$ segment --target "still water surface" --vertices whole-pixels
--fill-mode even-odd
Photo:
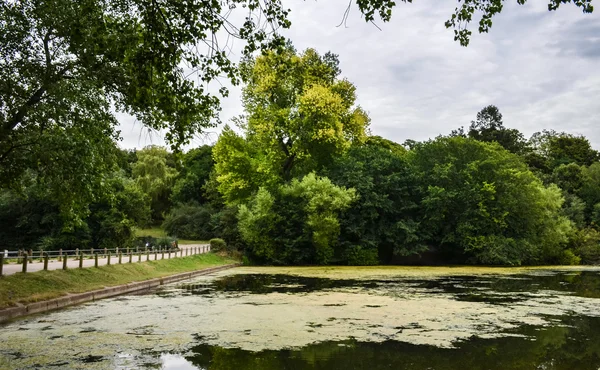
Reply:
[[[421,268],[393,267],[389,268],[240,268],[165,286],[150,292],[94,302],[47,314],[28,317],[0,327],[0,369],[6,369],[213,369],[582,369],[600,370],[600,268],[547,269]]]

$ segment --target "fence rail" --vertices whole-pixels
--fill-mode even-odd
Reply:
[[[3,276],[4,266],[13,262],[22,265],[21,272],[26,273],[28,265],[35,262],[39,263],[43,263],[43,270],[48,270],[49,262],[54,261],[62,262],[62,269],[68,269],[68,260],[79,261],[78,268],[83,268],[84,260],[94,260],[94,268],[99,266],[99,258],[106,259],[106,265],[111,265],[111,258],[115,258],[113,264],[132,263],[135,259],[138,262],[142,262],[144,256],[146,261],[151,261],[153,256],[155,260],[176,257],[181,257],[192,255],[205,253],[210,251],[210,245],[200,245],[186,248],[159,246],[150,248],[146,247],[142,248],[122,248],[84,249],[45,251],[22,250],[14,251],[6,251],[0,252],[0,276]]]

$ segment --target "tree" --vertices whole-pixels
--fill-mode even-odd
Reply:
[[[0,192],[0,239],[5,249],[71,249],[89,247],[119,247],[128,245],[133,239],[133,227],[147,222],[150,216],[150,201],[133,180],[125,178],[117,172],[105,177],[107,192],[100,194],[95,201],[89,204],[90,214],[76,225],[64,218],[59,206],[60,201],[54,198],[52,192],[34,182],[27,183],[24,194],[19,194],[6,190]]]
[[[560,214],[563,198],[559,189],[555,186],[545,187],[529,170],[521,159],[494,143],[485,143],[461,137],[439,138],[417,146],[410,154],[418,175],[423,196],[420,209],[420,231],[428,244],[441,249],[447,260],[488,264],[503,264],[514,265],[556,261],[561,255],[572,227],[570,221]]]
[[[354,190],[336,186],[328,178],[319,178],[312,173],[299,180],[295,179],[288,185],[280,186],[273,194],[263,187],[259,190],[248,206],[242,205],[239,210],[239,230],[252,256],[263,262],[281,264],[326,264],[331,261],[340,231],[338,216],[339,212],[349,207],[355,197]]]
[[[454,40],[459,41],[462,46],[468,46],[472,32],[468,29],[469,23],[473,20],[474,16],[479,16],[478,29],[478,33],[488,33],[492,25],[493,17],[500,13],[503,9],[505,0],[463,0],[460,5],[455,8],[455,11],[445,23],[446,28],[454,28]],[[366,21],[371,22],[375,21],[376,14],[384,22],[390,21],[392,14],[393,7],[396,6],[396,2],[391,0],[356,0],[359,9],[363,14]],[[593,13],[593,6],[590,0],[548,0],[548,11],[556,11],[562,4],[571,2],[585,13]],[[351,4],[349,4],[348,9],[344,15],[342,22],[345,22]],[[528,0],[517,0],[517,4],[524,5]],[[401,0],[409,4],[412,0]]]
[[[337,78],[340,73],[337,56],[329,52],[322,56],[310,48],[298,56],[290,45],[280,53],[270,52],[244,63],[243,68],[246,85],[243,90],[243,100],[246,116],[239,124],[243,137],[227,127],[215,147],[216,168],[222,194],[230,201],[240,197],[235,192],[242,194],[241,199],[258,189],[257,184],[265,185],[282,183],[307,174],[312,171],[319,171],[331,162],[333,158],[347,150],[351,144],[364,141],[369,120],[365,112],[359,107],[355,107],[355,87],[346,80]]]
[[[196,202],[200,204],[207,202],[204,188],[205,184],[209,179],[214,163],[212,156],[212,146],[204,145],[198,148],[192,149],[183,155],[181,166],[178,177],[173,188],[171,199],[173,203],[181,203]]]
[[[199,240],[209,240],[215,236],[211,222],[212,212],[213,210],[209,207],[191,203],[179,204],[173,207],[163,223],[162,226],[168,235],[184,239]]]
[[[574,163],[581,166],[589,166],[600,158],[600,154],[592,148],[588,139],[583,136],[578,136],[562,132],[559,133],[553,130],[544,130],[541,132],[534,133],[530,139],[529,144],[536,158],[533,162],[538,165],[535,166],[546,172],[550,173],[557,167],[564,164]]]
[[[421,241],[417,217],[420,198],[416,173],[409,162],[406,150],[397,144],[391,145],[384,138],[369,138],[366,145],[352,147],[346,155],[336,159],[333,165],[325,173],[336,185],[355,189],[358,197],[351,207],[342,212],[340,216],[341,231],[337,254],[341,261],[354,264],[392,263],[394,256],[404,256],[421,252],[425,249]]]
[[[525,138],[518,130],[505,128],[502,119],[502,115],[496,106],[490,105],[478,112],[476,120],[472,121],[469,129],[468,136],[474,139],[487,142],[496,142],[506,149],[513,153],[520,154],[524,154],[526,150],[527,144]],[[460,137],[460,131],[456,131],[455,135]]]
[[[282,38],[269,32],[280,27],[289,27],[288,14],[279,2],[256,0],[233,0],[209,3],[197,0],[107,0],[1,0],[0,8],[0,187],[11,187],[18,190],[25,172],[33,168],[61,200],[61,209],[76,219],[85,218],[87,204],[92,201],[104,183],[99,173],[112,171],[114,156],[105,155],[119,138],[114,108],[133,115],[149,129],[166,130],[166,138],[174,148],[178,148],[197,133],[217,122],[219,98],[208,92],[205,86],[220,75],[225,75],[235,83],[239,80],[236,65],[216,43],[216,34],[224,31],[247,42],[243,53],[248,56],[257,49],[276,47]],[[253,13],[264,13],[264,22],[250,17],[240,25],[233,25],[223,14],[237,5],[247,6]],[[222,88],[219,95],[227,95],[227,90]]]
[[[586,217],[589,222],[595,223],[596,226],[600,226],[600,162],[596,162],[590,166],[583,169],[583,174],[582,185],[577,195],[586,203]]]
[[[89,241],[89,246],[95,248],[110,248],[132,246],[134,235],[133,227],[147,224],[151,217],[150,198],[138,186],[133,180],[119,176],[115,176],[110,179],[110,186],[113,191],[110,195],[90,205],[90,215],[86,220],[86,225]]]
[[[171,204],[170,197],[173,184],[177,176],[177,171],[173,168],[167,165],[168,159],[170,154],[165,148],[156,146],[149,146],[136,152],[138,160],[132,166],[132,175],[138,185],[142,190],[151,200],[152,220],[158,221],[163,219]]]

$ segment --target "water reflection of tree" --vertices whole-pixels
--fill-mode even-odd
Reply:
[[[529,326],[520,327],[514,334],[521,334],[527,337],[507,337],[492,339],[475,338],[458,344],[456,349],[449,349],[398,342],[368,343],[361,343],[350,340],[339,342],[325,342],[311,345],[295,350],[266,351],[256,352],[201,345],[192,348],[193,355],[186,358],[199,367],[214,370],[244,369],[248,370],[293,369],[330,369],[334,370],[360,369],[379,370],[388,369],[485,370],[512,369],[516,370],[543,369],[565,370],[569,369],[588,370],[597,370],[600,365],[600,318],[566,316],[561,318],[563,324],[545,328]]]

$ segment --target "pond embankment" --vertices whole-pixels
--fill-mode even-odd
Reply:
[[[128,264],[107,266],[91,269],[80,269],[49,271],[45,271],[29,274],[18,274],[0,278],[0,322],[4,322],[16,317],[52,310],[72,305],[147,289],[236,266],[238,261],[225,257],[213,254],[205,254],[171,260],[159,260],[136,264]]]

